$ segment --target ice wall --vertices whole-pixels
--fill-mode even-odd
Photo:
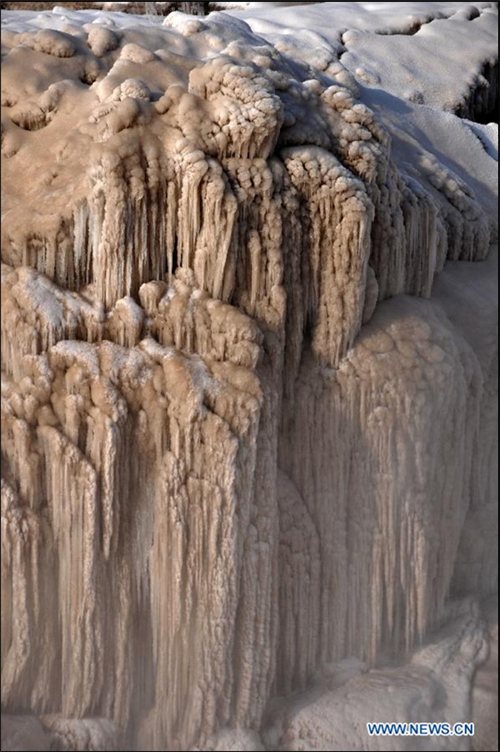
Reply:
[[[2,704],[9,714],[35,713],[61,748],[100,749],[129,744],[141,749],[202,749],[224,727],[260,728],[271,695],[304,689],[322,667],[352,655],[373,666],[388,652],[398,661],[446,619],[448,592],[489,595],[495,589],[494,540],[487,534],[495,481],[483,481],[483,465],[491,471],[494,444],[488,412],[495,392],[494,335],[480,351],[443,303],[428,299],[447,259],[473,268],[486,259],[498,229],[486,193],[494,188],[492,161],[475,135],[463,125],[459,135],[485,179],[482,192],[468,184],[468,166],[452,165],[450,147],[422,138],[411,120],[398,126],[360,101],[363,90],[338,60],[311,78],[311,67],[278,52],[243,23],[219,14],[203,21],[173,13],[163,25],[121,27],[115,22],[85,24],[56,13],[57,21],[5,32],[2,128],[4,211],[2,243]],[[469,529],[475,529],[474,571],[467,570]],[[484,660],[484,640],[479,625],[473,662]],[[435,114],[428,131],[446,131],[446,123]],[[488,328],[495,309],[492,298],[483,312]]]

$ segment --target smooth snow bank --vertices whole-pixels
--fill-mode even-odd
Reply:
[[[467,125],[481,142],[487,153],[498,162],[498,124],[494,123],[483,125],[473,122],[467,120]]]
[[[413,176],[424,173],[431,191],[436,195],[444,191],[451,200],[459,185],[467,185],[490,216],[496,219],[498,210],[498,126],[494,124],[486,126],[470,122],[438,109],[420,105],[400,99],[378,88],[361,86],[361,96],[370,108],[382,117],[392,136],[393,157],[401,168]]]
[[[488,9],[480,14],[471,13],[470,9],[459,11],[446,20],[435,20],[422,26],[416,33],[410,36],[396,35],[385,36],[350,30],[343,35],[342,40],[347,50],[341,60],[351,72],[370,85],[392,93],[404,99],[429,105],[460,114],[472,116],[492,112],[496,103],[494,93],[498,87],[497,15],[493,9]],[[432,66],[427,65],[430,59],[434,60]]]
[[[244,10],[255,10],[273,7],[292,7],[295,5],[302,5],[308,3],[280,2],[215,2],[210,5],[224,8],[229,10],[238,8]]]
[[[296,11],[291,6],[285,11],[275,7],[276,3],[248,3],[249,7],[243,14],[240,10],[230,14],[235,17],[244,19],[253,27],[261,22],[264,27],[265,20],[276,24],[277,29],[296,28],[320,33],[331,41],[339,41],[342,33],[348,30],[353,30],[384,34],[407,34],[414,31],[419,26],[439,18],[448,18],[459,12],[475,9],[480,12],[497,7],[495,2],[334,2],[330,3],[309,3],[305,8],[302,3]],[[296,5],[290,2],[289,6]]]
[[[243,13],[234,11],[233,18],[244,18],[253,31],[275,45],[283,55],[310,60],[312,66],[322,69],[328,59],[328,49],[333,50],[336,56],[342,55],[342,63],[361,82],[408,100],[471,116],[493,110],[496,101],[489,92],[498,88],[497,2],[472,3],[410,3],[345,3],[339,2],[312,5],[285,12],[271,8],[250,8]]]

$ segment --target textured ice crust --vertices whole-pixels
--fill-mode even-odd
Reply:
[[[494,76],[482,83],[483,99],[468,96],[478,86],[464,74],[490,60],[496,3],[337,3],[217,14],[202,19],[173,13],[162,23],[151,18],[98,12],[6,13],[2,20],[2,705],[7,714],[1,749],[194,749],[217,750],[406,749],[402,741],[367,737],[365,721],[481,721],[480,744],[491,744],[495,630],[484,604],[496,591],[497,387],[497,132],[434,108],[436,104],[472,117],[493,98]],[[430,31],[465,56],[450,100],[448,75],[420,76],[422,98],[401,91],[401,58],[377,82],[382,45],[410,44],[417,61],[441,56]],[[457,749],[457,741],[441,740],[441,749]]]

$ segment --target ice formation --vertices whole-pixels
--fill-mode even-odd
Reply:
[[[289,26],[278,25],[274,11],[215,13],[204,19],[173,13],[163,22],[111,13],[5,13],[2,35],[2,153],[3,161],[2,286],[2,707],[8,713],[5,749],[116,749],[376,749],[360,729],[365,720],[463,720],[490,717],[493,628],[487,627],[484,604],[495,592],[496,394],[496,172],[494,131],[436,110],[429,88],[421,105],[388,80],[384,91],[344,53],[368,24],[405,31],[414,6],[429,6],[417,25],[452,35],[456,50],[470,24],[488,49],[497,4],[429,3],[335,3],[300,10],[310,29],[293,39],[294,11],[280,9]],[[321,12],[335,30],[320,38],[317,23]],[[334,20],[340,4],[350,12],[343,25]],[[466,60],[479,71],[484,62],[474,51]],[[484,664],[473,695],[474,670]]]

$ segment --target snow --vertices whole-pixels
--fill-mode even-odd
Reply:
[[[133,15],[121,12],[104,11],[91,9],[74,11],[65,6],[55,6],[52,11],[2,11],[2,28],[7,31],[21,33],[35,29],[51,29],[63,31],[67,28],[80,29],[84,24],[94,23],[113,28],[122,28],[142,26],[150,26],[161,23],[164,18],[147,15]]]
[[[494,67],[497,63],[496,16],[490,8],[476,17],[472,13],[458,11],[447,20],[435,20],[424,25],[414,35],[392,35],[388,37],[351,30],[343,35],[343,42],[347,51],[342,57],[343,64],[354,73],[360,72],[360,78],[367,80],[370,85],[392,93],[404,99],[463,114],[467,113],[467,99],[469,91],[485,81],[482,75],[484,64]],[[491,111],[494,106],[494,101],[484,107],[484,112]],[[432,55],[433,62],[432,70],[426,63]],[[437,69],[440,75],[435,75]]]
[[[342,64],[363,83],[393,94],[406,100],[467,114],[472,104],[469,100],[472,92],[482,84],[487,99],[487,83],[483,76],[485,64],[494,65],[497,55],[496,28],[496,3],[487,2],[465,3],[341,3],[304,4],[298,8],[288,7],[284,10],[279,3],[243,3],[245,10],[230,11],[217,18],[217,24],[232,27],[244,36],[246,27],[276,47],[285,58],[307,62],[313,76],[342,57]],[[157,25],[163,21],[162,17],[136,16],[120,13],[93,11],[73,12],[57,7],[53,13],[7,12],[3,14],[3,28],[18,32],[36,28],[63,29],[67,26],[81,27],[83,23],[104,23],[110,28],[127,28]],[[177,27],[181,24],[194,35],[202,22],[186,18],[183,22],[175,12]],[[427,64],[430,55],[433,59],[433,67]],[[174,21],[167,18],[165,23],[170,26]],[[487,100],[481,105],[488,111]]]
[[[219,2],[211,4],[228,10],[232,9],[255,10],[273,7],[292,7],[295,5],[302,5],[306,3],[282,2]]]
[[[498,60],[497,39],[496,3],[487,2],[473,3],[452,2],[448,3],[345,3],[339,2],[310,5],[284,13],[278,9],[252,7],[244,12],[231,12],[232,17],[244,19],[252,30],[276,46],[283,55],[312,61],[310,66],[324,68],[318,53],[326,44],[332,58],[341,56],[343,65],[363,82],[402,98],[453,111],[465,106],[469,92],[477,83],[485,63],[493,63]],[[431,56],[433,61],[432,67],[427,64]]]
[[[483,125],[470,121],[466,121],[467,125],[480,141],[489,156],[496,161],[498,161],[498,124],[494,123]]]
[[[277,20],[286,21],[286,26],[299,26],[301,18],[304,28],[309,30],[314,29],[329,34],[334,34],[349,29],[372,31],[401,33],[413,27],[417,23],[426,23],[435,18],[452,16],[459,11],[473,7],[482,10],[495,7],[496,3],[488,2],[375,2],[336,2],[332,3],[313,3],[305,4],[299,3],[300,7],[295,14],[293,7],[296,3],[290,3],[285,16],[283,11],[275,8],[280,3],[246,3],[238,4],[250,6],[244,14],[240,12],[233,14],[245,19],[266,18]],[[324,23],[320,27],[321,17]],[[328,19],[328,25],[324,22]]]

